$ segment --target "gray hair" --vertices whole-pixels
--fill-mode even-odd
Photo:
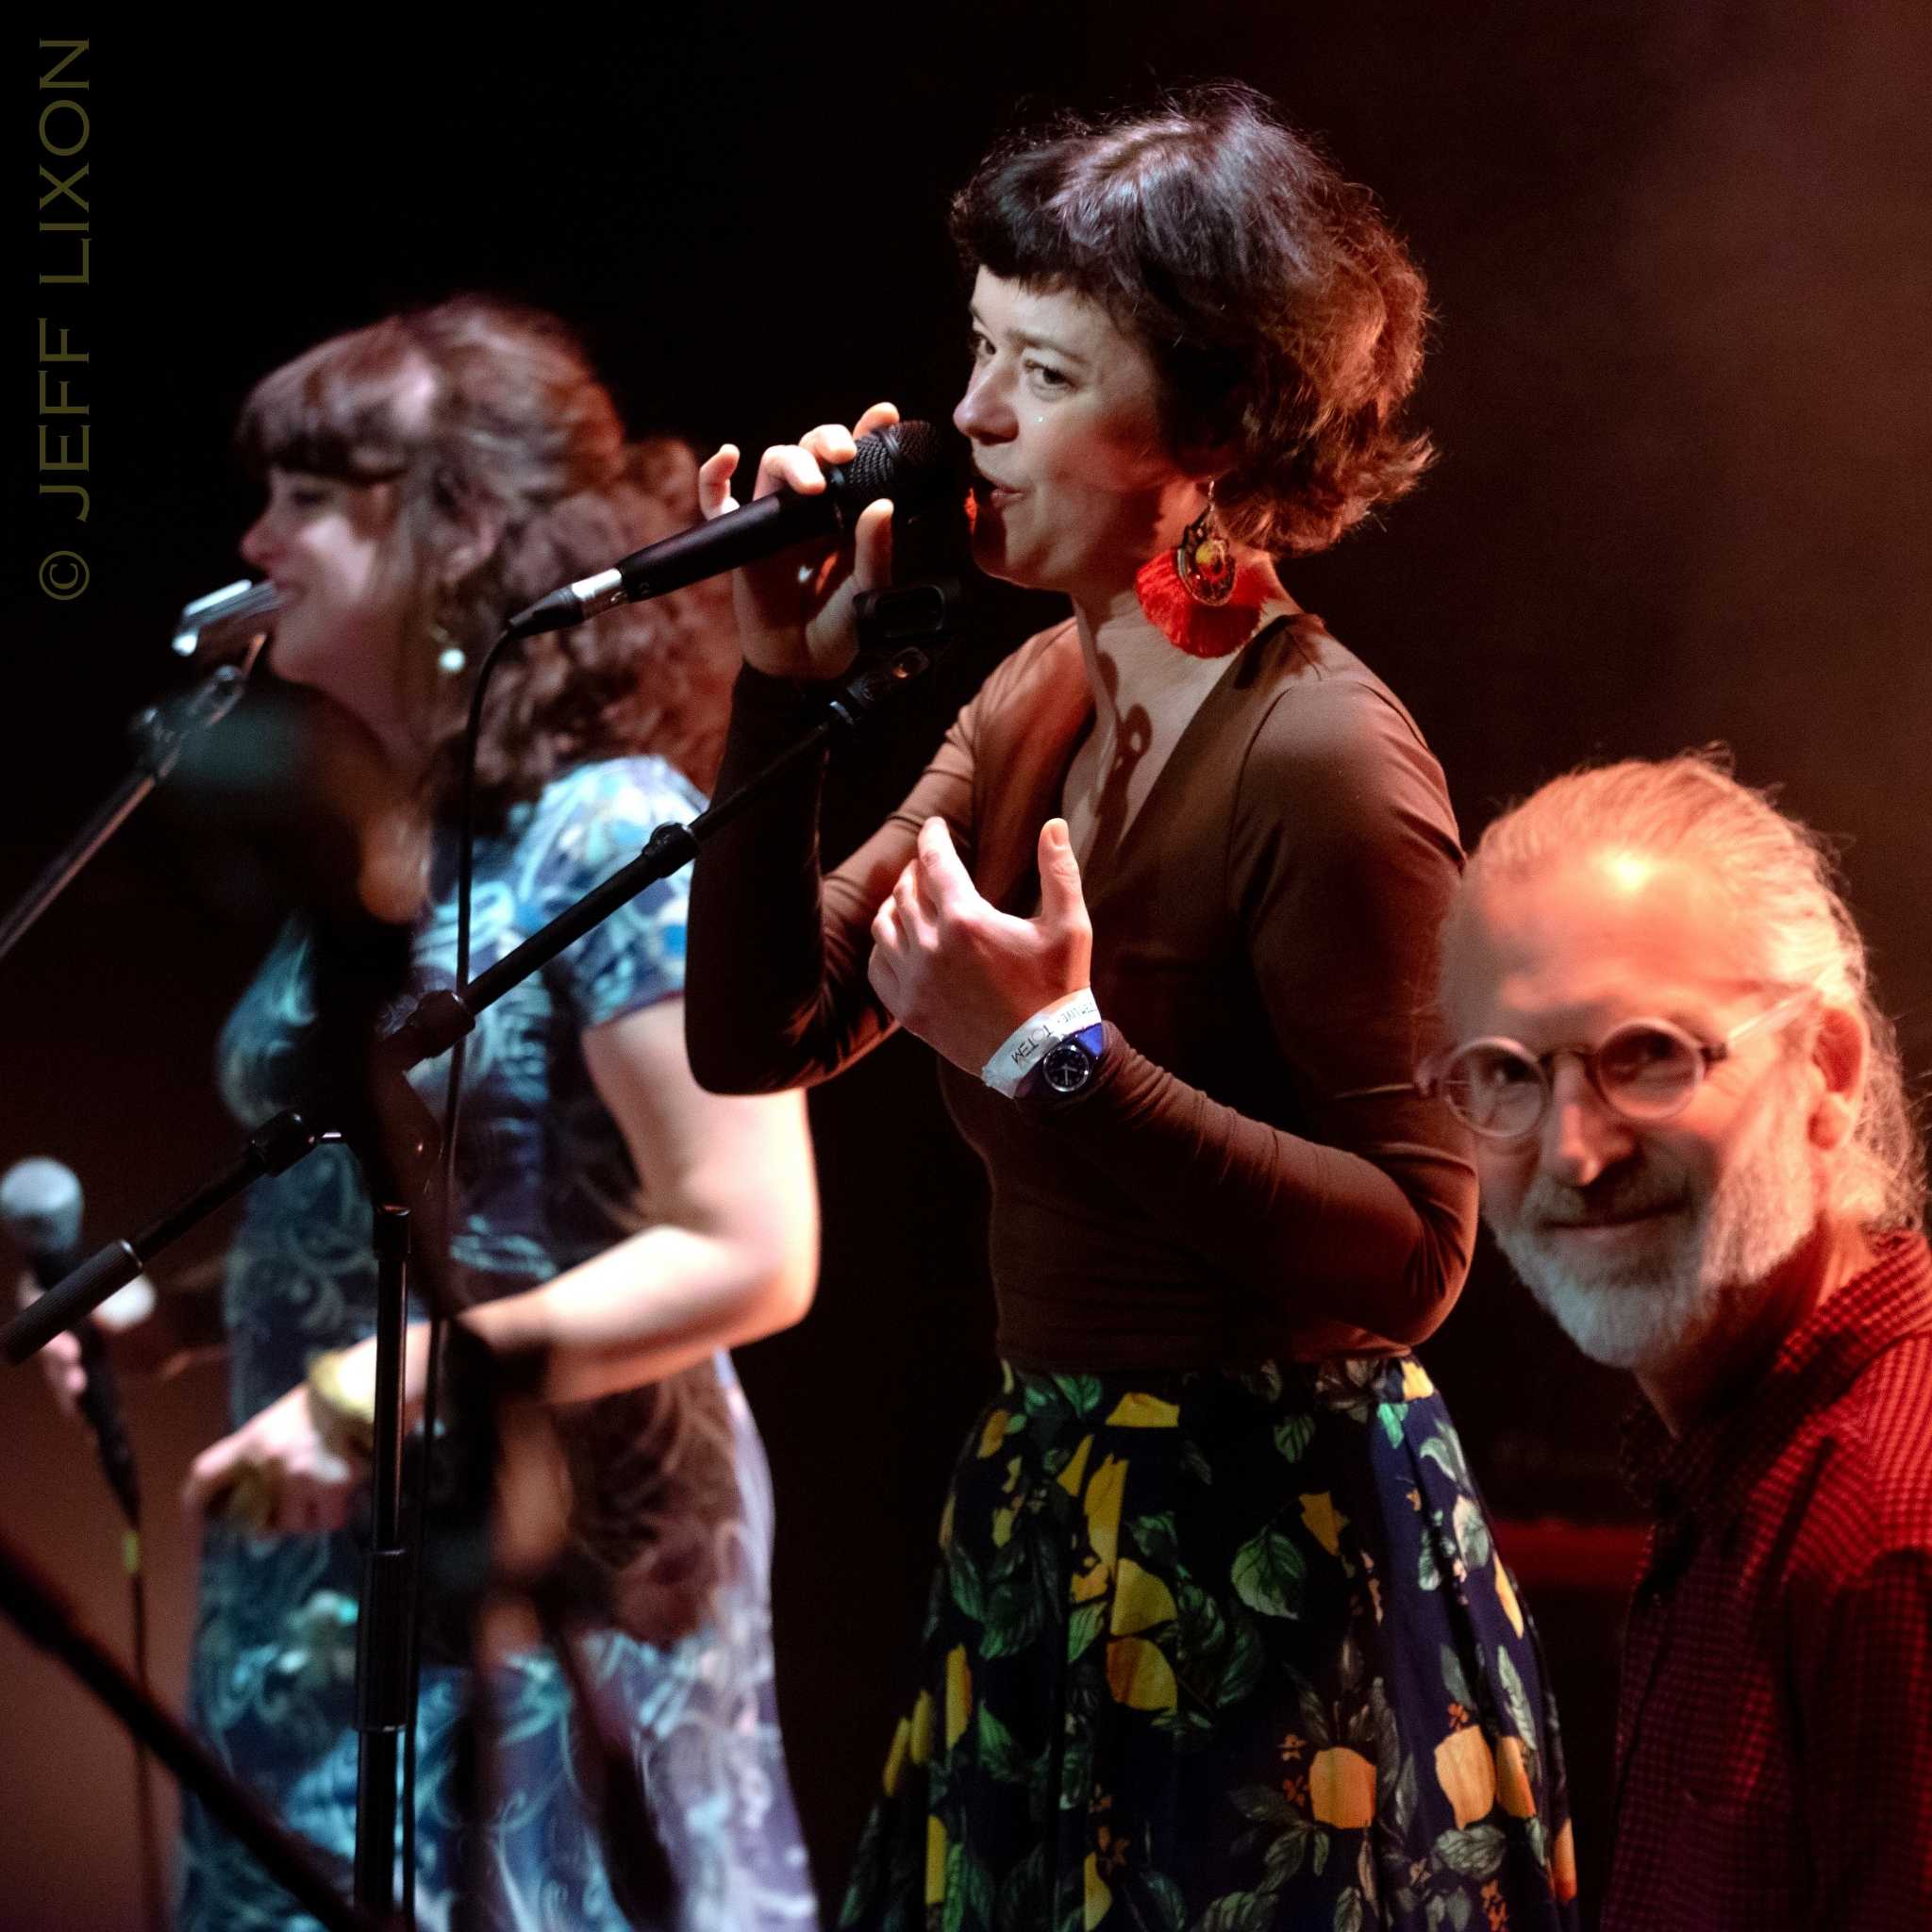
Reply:
[[[1826,1004],[1860,1011],[1871,1035],[1870,1063],[1854,1132],[1824,1177],[1828,1206],[1868,1228],[1923,1226],[1925,1165],[1923,1142],[1907,1094],[1895,1028],[1874,1001],[1866,948],[1838,884],[1836,861],[1821,837],[1733,776],[1724,754],[1707,750],[1656,761],[1632,759],[1571,773],[1550,782],[1489,825],[1474,851],[1448,919],[1444,958],[1481,880],[1532,872],[1557,858],[1606,848],[1679,858],[1699,866],[1730,902],[1753,953],[1752,973],[1780,986],[1813,988]]]

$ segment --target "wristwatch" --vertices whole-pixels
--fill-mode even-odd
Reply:
[[[1015,1097],[1022,1100],[1039,1099],[1068,1100],[1085,1091],[1097,1074],[1104,1037],[1102,1025],[1096,1022],[1058,1041],[1042,1055],[1019,1086]]]
[[[1010,1099],[1041,1091],[1041,1081],[1047,1080],[1046,1091],[1060,1098],[1078,1092],[1091,1081],[1098,1060],[1102,1040],[1101,1019],[1091,990],[1085,988],[1033,1015],[1013,1032],[987,1062],[980,1077],[994,1091]]]

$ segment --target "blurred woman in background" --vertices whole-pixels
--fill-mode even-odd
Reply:
[[[798,1320],[816,1280],[816,1196],[798,1099],[721,1100],[696,1087],[682,1046],[685,881],[655,884],[483,1015],[468,1047],[452,1259],[467,1322],[494,1347],[547,1351],[546,1397],[567,1476],[569,1541],[605,1585],[609,1620],[580,1645],[600,1724],[635,1754],[673,1898],[649,1924],[714,1932],[815,1923],[776,1727],[768,1616],[770,1477],[724,1349]],[[270,662],[354,719],[365,775],[397,802],[365,816],[358,878],[364,906],[407,928],[409,994],[455,977],[455,793],[462,721],[476,664],[507,617],[528,600],[692,519],[695,465],[675,443],[626,451],[612,402],[562,326],[546,316],[465,297],[334,338],[264,378],[243,408],[239,442],[268,497],[242,549],[283,595]],[[369,1193],[351,1156],[329,1145],[251,1191],[225,1277],[233,1432],[197,1457],[186,1496],[208,1520],[191,1693],[194,1719],[231,1768],[297,1828],[343,1855],[354,1848],[357,1750],[352,1697],[361,1555],[351,1523],[374,1394]],[[484,969],[631,858],[658,824],[697,812],[722,741],[725,677],[715,603],[692,591],[522,645],[492,681],[478,756],[473,973]],[[426,1924],[442,1924],[465,1870],[489,1874],[489,1925],[625,1926],[624,1886],[578,1774],[569,1690],[555,1655],[515,1645],[492,1673],[495,1733],[484,1816],[458,1817],[449,1779],[466,1673],[432,1648],[421,1673],[416,1895]],[[237,1118],[252,1125],[316,1086],[331,1050],[327,949],[303,920],[286,928],[224,1031],[220,1079]],[[188,1807],[180,1924],[226,1932],[291,1924],[288,1901],[196,1807]],[[424,1397],[426,1328],[409,1327],[404,1398],[413,1416]],[[438,1108],[444,1062],[417,1075]]]

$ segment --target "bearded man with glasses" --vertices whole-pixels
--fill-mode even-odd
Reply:
[[[1418,1074],[1476,1136],[1485,1219],[1538,1300],[1589,1356],[1633,1372],[1644,1397],[1625,1451],[1657,1517],[1629,1611],[1618,1725],[1616,1836],[1602,1932],[1932,1925],[1932,1266],[1923,1230],[1924,1163],[1891,1031],[1870,993],[1865,951],[1819,841],[1707,756],[1628,762],[1559,778],[1491,825],[1474,856],[1443,931],[1442,1002],[1455,1042]]]

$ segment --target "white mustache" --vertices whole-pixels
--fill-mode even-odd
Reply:
[[[1682,1189],[1652,1175],[1633,1174],[1578,1189],[1540,1173],[1525,1193],[1513,1219],[1518,1226],[1527,1228],[1589,1226],[1607,1222],[1633,1219],[1680,1209],[1688,1205]]]

